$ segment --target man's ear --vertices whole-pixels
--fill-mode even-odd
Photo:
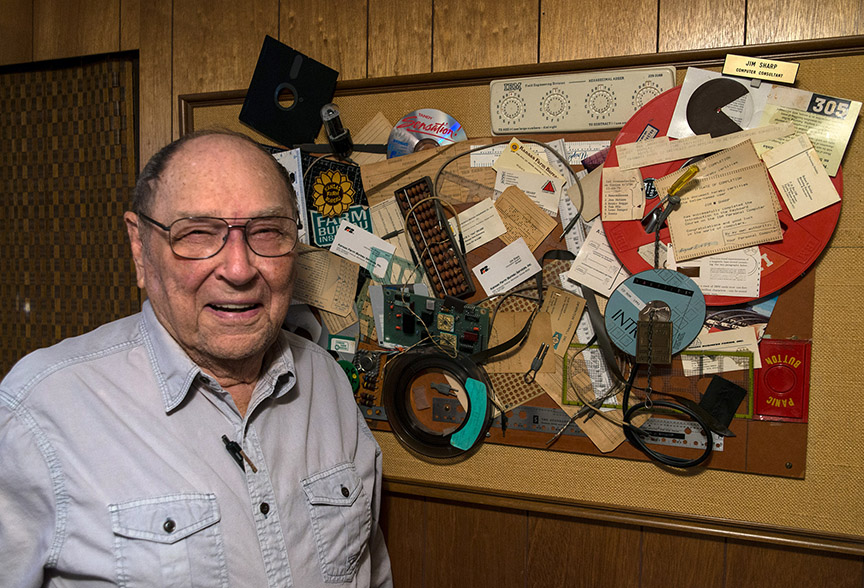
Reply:
[[[138,216],[132,212],[124,212],[124,219],[129,237],[130,241],[132,255],[136,270],[138,288],[145,289],[145,266],[144,262],[145,248],[141,238]]]

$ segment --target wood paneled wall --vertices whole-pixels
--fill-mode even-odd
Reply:
[[[408,2],[396,0],[148,0],[0,0],[0,65],[134,49],[141,51],[141,155],[144,162],[158,147],[178,135],[176,102],[179,94],[246,88],[264,36],[268,34],[338,70],[342,80],[391,76],[755,44],[864,34],[864,0],[668,0],[623,0],[612,7],[606,3],[574,3],[568,0],[419,0]]]
[[[141,37],[142,72],[142,102],[142,161],[163,142],[178,135],[176,97],[180,94],[247,87],[264,34],[269,34],[340,71],[341,80],[379,77],[706,48],[861,34],[864,27],[859,21],[864,0],[828,0],[828,14],[815,18],[810,0],[783,0],[783,11],[774,2],[735,0],[625,0],[616,4],[613,15],[605,3],[573,3],[567,0],[471,0],[419,0],[411,3],[392,0],[258,0],[242,3],[218,1],[215,9],[199,0],[156,1],[170,17],[163,30],[172,29],[168,53],[163,35]],[[165,85],[165,81],[145,77],[147,71],[172,72],[173,87],[168,100],[164,88],[147,90],[147,84]]]
[[[383,497],[382,524],[392,563],[395,588],[454,588],[468,586],[475,588],[535,588],[584,587],[588,588],[689,587],[712,588],[777,588],[808,587],[861,588],[864,583],[864,559],[859,555],[846,555],[815,549],[754,542],[740,538],[703,535],[682,531],[657,529],[638,524],[615,523],[521,510],[469,504],[451,500],[391,492]]]
[[[432,70],[432,38],[433,0],[416,0],[412,2],[405,2],[401,0],[377,0],[369,4],[368,19],[368,36],[375,41],[368,44],[368,54],[367,77],[374,78],[425,73]]]
[[[110,52],[120,50],[120,0],[34,0],[33,5],[33,60],[38,61],[66,57]]]
[[[33,60],[33,0],[0,0],[0,65],[28,62]]]
[[[864,34],[864,0],[622,0],[614,4],[549,0],[255,0],[0,0],[0,66],[4,65],[134,49],[140,49],[140,140],[142,165],[154,151],[178,134],[177,95],[247,87],[264,35],[270,35],[340,71],[340,80],[381,77],[768,43]],[[864,586],[862,557],[708,535],[672,532],[638,525],[615,524],[517,509],[498,508],[400,493],[386,494],[383,521],[391,553],[397,587],[496,586],[768,586]]]

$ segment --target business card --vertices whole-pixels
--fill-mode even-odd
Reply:
[[[472,269],[474,274],[487,294],[498,294],[504,292],[541,271],[541,267],[530,250],[524,239],[520,238],[494,254]]]
[[[366,230],[343,219],[339,227],[330,248],[331,252],[344,258],[354,262],[367,269],[373,277],[383,280],[386,276],[389,265],[395,251],[395,245],[390,244]]]
[[[496,197],[510,186],[517,186],[542,209],[553,218],[558,216],[558,204],[564,189],[565,181],[560,178],[555,178],[536,173],[508,170],[498,170],[496,179],[495,189]]]

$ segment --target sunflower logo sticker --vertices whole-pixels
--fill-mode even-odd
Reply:
[[[303,167],[306,171],[303,183],[304,193],[308,214],[310,243],[319,247],[329,248],[338,232],[341,221],[345,220],[372,233],[371,218],[369,214],[359,166],[315,157],[308,154],[302,154]]]
[[[313,204],[318,212],[323,216],[327,218],[337,217],[347,211],[354,201],[355,191],[353,184],[349,178],[339,170],[326,170],[317,176],[312,187],[312,196]]]

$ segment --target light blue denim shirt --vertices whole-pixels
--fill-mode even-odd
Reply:
[[[392,585],[389,560],[378,525],[381,475],[381,451],[362,419],[343,371],[320,347],[284,331],[269,352],[245,418],[241,418],[228,393],[194,364],[158,321],[147,301],[142,312],[31,354],[18,363],[0,384],[0,586],[190,586],[311,587],[337,584],[362,587]],[[239,443],[258,471],[240,467],[223,445],[222,434]]]

